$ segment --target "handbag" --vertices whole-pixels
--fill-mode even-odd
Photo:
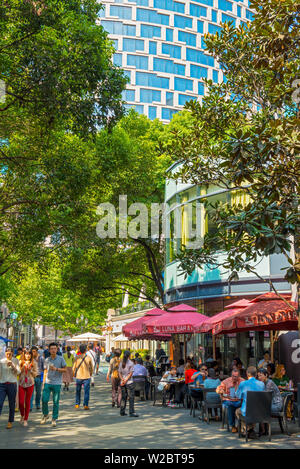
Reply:
[[[85,359],[87,355],[85,355],[81,361],[79,365],[76,369],[74,373],[74,377],[76,378],[78,371]]]

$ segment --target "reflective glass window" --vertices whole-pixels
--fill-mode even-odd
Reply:
[[[200,66],[191,64],[190,67],[190,76],[194,78],[207,78],[208,76],[208,69]]]
[[[136,36],[136,26],[132,25],[129,25],[123,24],[123,35],[126,36]]]
[[[217,11],[213,10],[212,10],[211,14],[212,16],[212,20],[213,22],[217,22]]]
[[[171,120],[174,114],[175,114],[179,111],[177,111],[173,109],[166,108],[162,108],[162,119],[167,120]]]
[[[181,48],[182,47],[171,44],[167,44],[163,43],[162,46],[162,53],[165,54],[169,55],[172,57],[179,59],[181,58]]]
[[[188,45],[192,46],[196,46],[196,35],[185,31],[178,30],[178,40],[184,42]]]
[[[153,70],[158,71],[166,73],[171,73],[179,75],[185,75],[185,65],[175,63],[171,60],[166,59],[154,58],[153,65]]]
[[[191,18],[189,18],[177,15],[174,15],[174,26],[183,29],[188,28],[192,28],[193,22]]]
[[[218,83],[219,79],[219,74],[217,70],[213,70],[213,81],[216,83]]]
[[[125,100],[129,102],[130,101],[135,101],[135,90],[125,90],[124,97]]]
[[[171,106],[173,106],[174,98],[173,100],[174,94],[171,92],[167,92],[166,95],[166,105]]]
[[[147,103],[152,103],[153,101],[160,102],[161,100],[161,92],[157,90],[145,89],[141,88],[140,91],[140,102]]]
[[[116,52],[113,56],[113,61],[114,65],[118,66],[122,66],[122,54],[116,54]]]
[[[132,19],[132,7],[120,6],[111,5],[110,8],[110,14],[111,16],[115,16],[124,19]]]
[[[167,27],[166,32],[166,40],[170,42],[173,42],[173,31],[172,29],[168,29]]]
[[[211,34],[216,34],[216,32],[220,32],[222,28],[219,26],[209,23],[208,26],[208,32]]]
[[[152,23],[165,25],[169,25],[169,15],[160,14],[155,11],[138,8],[137,7],[136,17],[137,21],[140,21]]]
[[[247,9],[246,10],[246,17],[248,20],[252,20],[254,18],[254,14],[250,11]]]
[[[147,25],[141,24],[141,36],[146,38],[159,37],[160,39],[161,35],[161,28],[158,26]]]
[[[236,26],[236,22],[235,18],[229,15],[222,13],[222,20],[223,24],[225,22],[232,22],[234,27]]]
[[[186,57],[188,61],[195,62],[205,65],[214,66],[214,58],[210,56],[206,55],[201,51],[195,49],[191,49],[187,48],[186,51]]]
[[[176,12],[181,13],[185,13],[185,7],[184,3],[174,2],[176,1],[170,0],[154,0],[154,8],[159,8]]]
[[[206,8],[199,5],[196,5],[192,3],[190,5],[190,15],[193,16],[197,17],[204,16],[206,17],[207,15],[207,10]]]
[[[157,108],[154,106],[149,106],[148,111],[148,115],[149,119],[153,120],[154,119],[157,117]]]
[[[157,76],[157,74],[151,73],[140,72],[136,72],[136,85],[141,86],[147,86],[159,88],[168,89],[169,87],[169,78],[161,77]]]
[[[133,52],[137,50],[139,50],[143,51],[144,49],[144,42],[143,40],[127,38],[123,38],[123,49],[124,51]]]
[[[190,101],[191,100],[197,100],[195,99],[197,98],[192,96],[179,94],[178,97],[178,104],[184,106],[186,102]]]
[[[226,0],[218,0],[218,7],[220,10],[227,11],[232,11],[232,3],[230,1]]]
[[[149,41],[149,52],[150,54],[157,55],[157,43],[155,42]]]
[[[204,83],[198,82],[198,94],[203,96],[204,94],[205,88]]]
[[[198,20],[197,23],[197,32],[199,33],[203,33],[203,21]]]
[[[127,65],[133,66],[137,68],[144,69],[148,70],[148,57],[144,56],[140,56],[128,54],[127,57]]]
[[[213,6],[213,0],[192,0],[195,2],[209,6]]]
[[[174,84],[175,90],[180,91],[193,91],[193,81],[188,79],[176,77],[174,79]]]

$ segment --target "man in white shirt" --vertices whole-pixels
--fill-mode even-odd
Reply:
[[[87,355],[91,357],[93,365],[93,374],[91,378],[91,386],[94,387],[94,376],[93,376],[95,372],[96,362],[96,354],[93,350],[93,344],[89,344],[88,347]]]
[[[8,397],[9,405],[9,417],[8,421],[7,428],[8,429],[12,428],[12,424],[14,421],[15,408],[17,391],[17,377],[20,373],[20,369],[19,362],[16,358],[13,358],[13,352],[12,348],[7,348],[5,352],[5,358],[0,360],[0,415],[1,415],[3,406],[6,396]]]

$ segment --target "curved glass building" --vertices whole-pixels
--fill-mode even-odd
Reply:
[[[209,204],[214,204],[218,201],[225,203],[245,204],[249,203],[248,195],[241,191],[228,191],[214,186],[204,187],[180,183],[171,178],[179,164],[174,164],[169,170],[169,178],[166,183],[165,193],[167,234],[166,239],[166,255],[164,285],[166,298],[165,303],[170,303],[189,300],[203,300],[203,304],[207,300],[217,298],[255,296],[271,290],[268,280],[272,281],[279,292],[290,293],[290,285],[284,278],[285,272],[281,269],[288,266],[284,254],[261,257],[254,266],[256,271],[267,282],[263,281],[253,274],[242,272],[238,281],[228,282],[229,273],[223,269],[206,266],[202,269],[197,268],[191,275],[185,278],[182,274],[176,256],[185,245],[192,247],[197,237],[199,243],[206,233],[217,230],[212,220],[210,207],[205,208],[201,201],[207,200]],[[223,255],[220,251],[220,261]]]
[[[223,79],[223,74],[216,60],[206,53],[204,37],[205,33],[216,33],[220,28],[220,23],[230,21],[236,26],[251,20],[252,14],[249,8],[249,0],[188,0],[184,1],[166,0],[102,0],[105,9],[99,11],[101,23],[115,44],[116,51],[113,62],[124,69],[131,80],[123,96],[129,107],[134,107],[138,112],[146,115],[151,119],[158,118],[166,122],[183,107],[186,101],[200,99],[205,94],[204,77],[220,83]]]
[[[184,184],[171,178],[179,164],[175,164],[169,169],[165,192],[166,212],[166,255],[164,277],[164,283],[165,303],[172,306],[178,303],[185,303],[195,307],[204,314],[212,316],[222,311],[229,305],[243,298],[252,299],[271,290],[268,280],[272,281],[278,292],[291,294],[290,284],[284,279],[285,271],[281,269],[288,266],[284,255],[273,255],[260,258],[254,267],[261,278],[246,272],[239,273],[239,280],[228,282],[229,272],[222,268],[205,265],[201,268],[195,268],[191,275],[185,276],[180,268],[180,262],[176,260],[176,255],[182,247],[195,242],[199,243],[207,232],[213,232],[216,228],[212,220],[210,207],[205,208],[201,200],[205,199],[210,203],[214,203],[219,200],[223,202],[245,204],[249,202],[244,192],[223,190],[215,186],[202,187],[189,184]],[[247,332],[231,334],[218,335],[212,338],[211,334],[197,334],[189,338],[187,354],[193,354],[197,347],[205,352],[205,357],[212,357],[217,360],[220,366],[230,370],[230,365],[234,357],[239,356],[244,364],[255,364],[262,357],[265,350],[270,350],[273,339],[273,332]],[[277,342],[273,345],[276,360],[279,358]],[[220,262],[225,253],[219,252]]]

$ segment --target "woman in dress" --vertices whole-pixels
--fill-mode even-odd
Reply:
[[[19,406],[21,417],[20,421],[24,426],[28,426],[28,420],[30,409],[30,403],[31,399],[34,389],[34,379],[37,374],[37,365],[34,359],[31,351],[26,350],[22,355],[20,362],[20,368],[21,372],[19,380]]]
[[[69,384],[73,382],[73,366],[75,359],[74,354],[72,354],[70,345],[67,348],[67,352],[63,354],[63,357],[66,363],[66,370],[63,374],[62,381],[63,379],[64,386],[64,390],[69,390]]]

